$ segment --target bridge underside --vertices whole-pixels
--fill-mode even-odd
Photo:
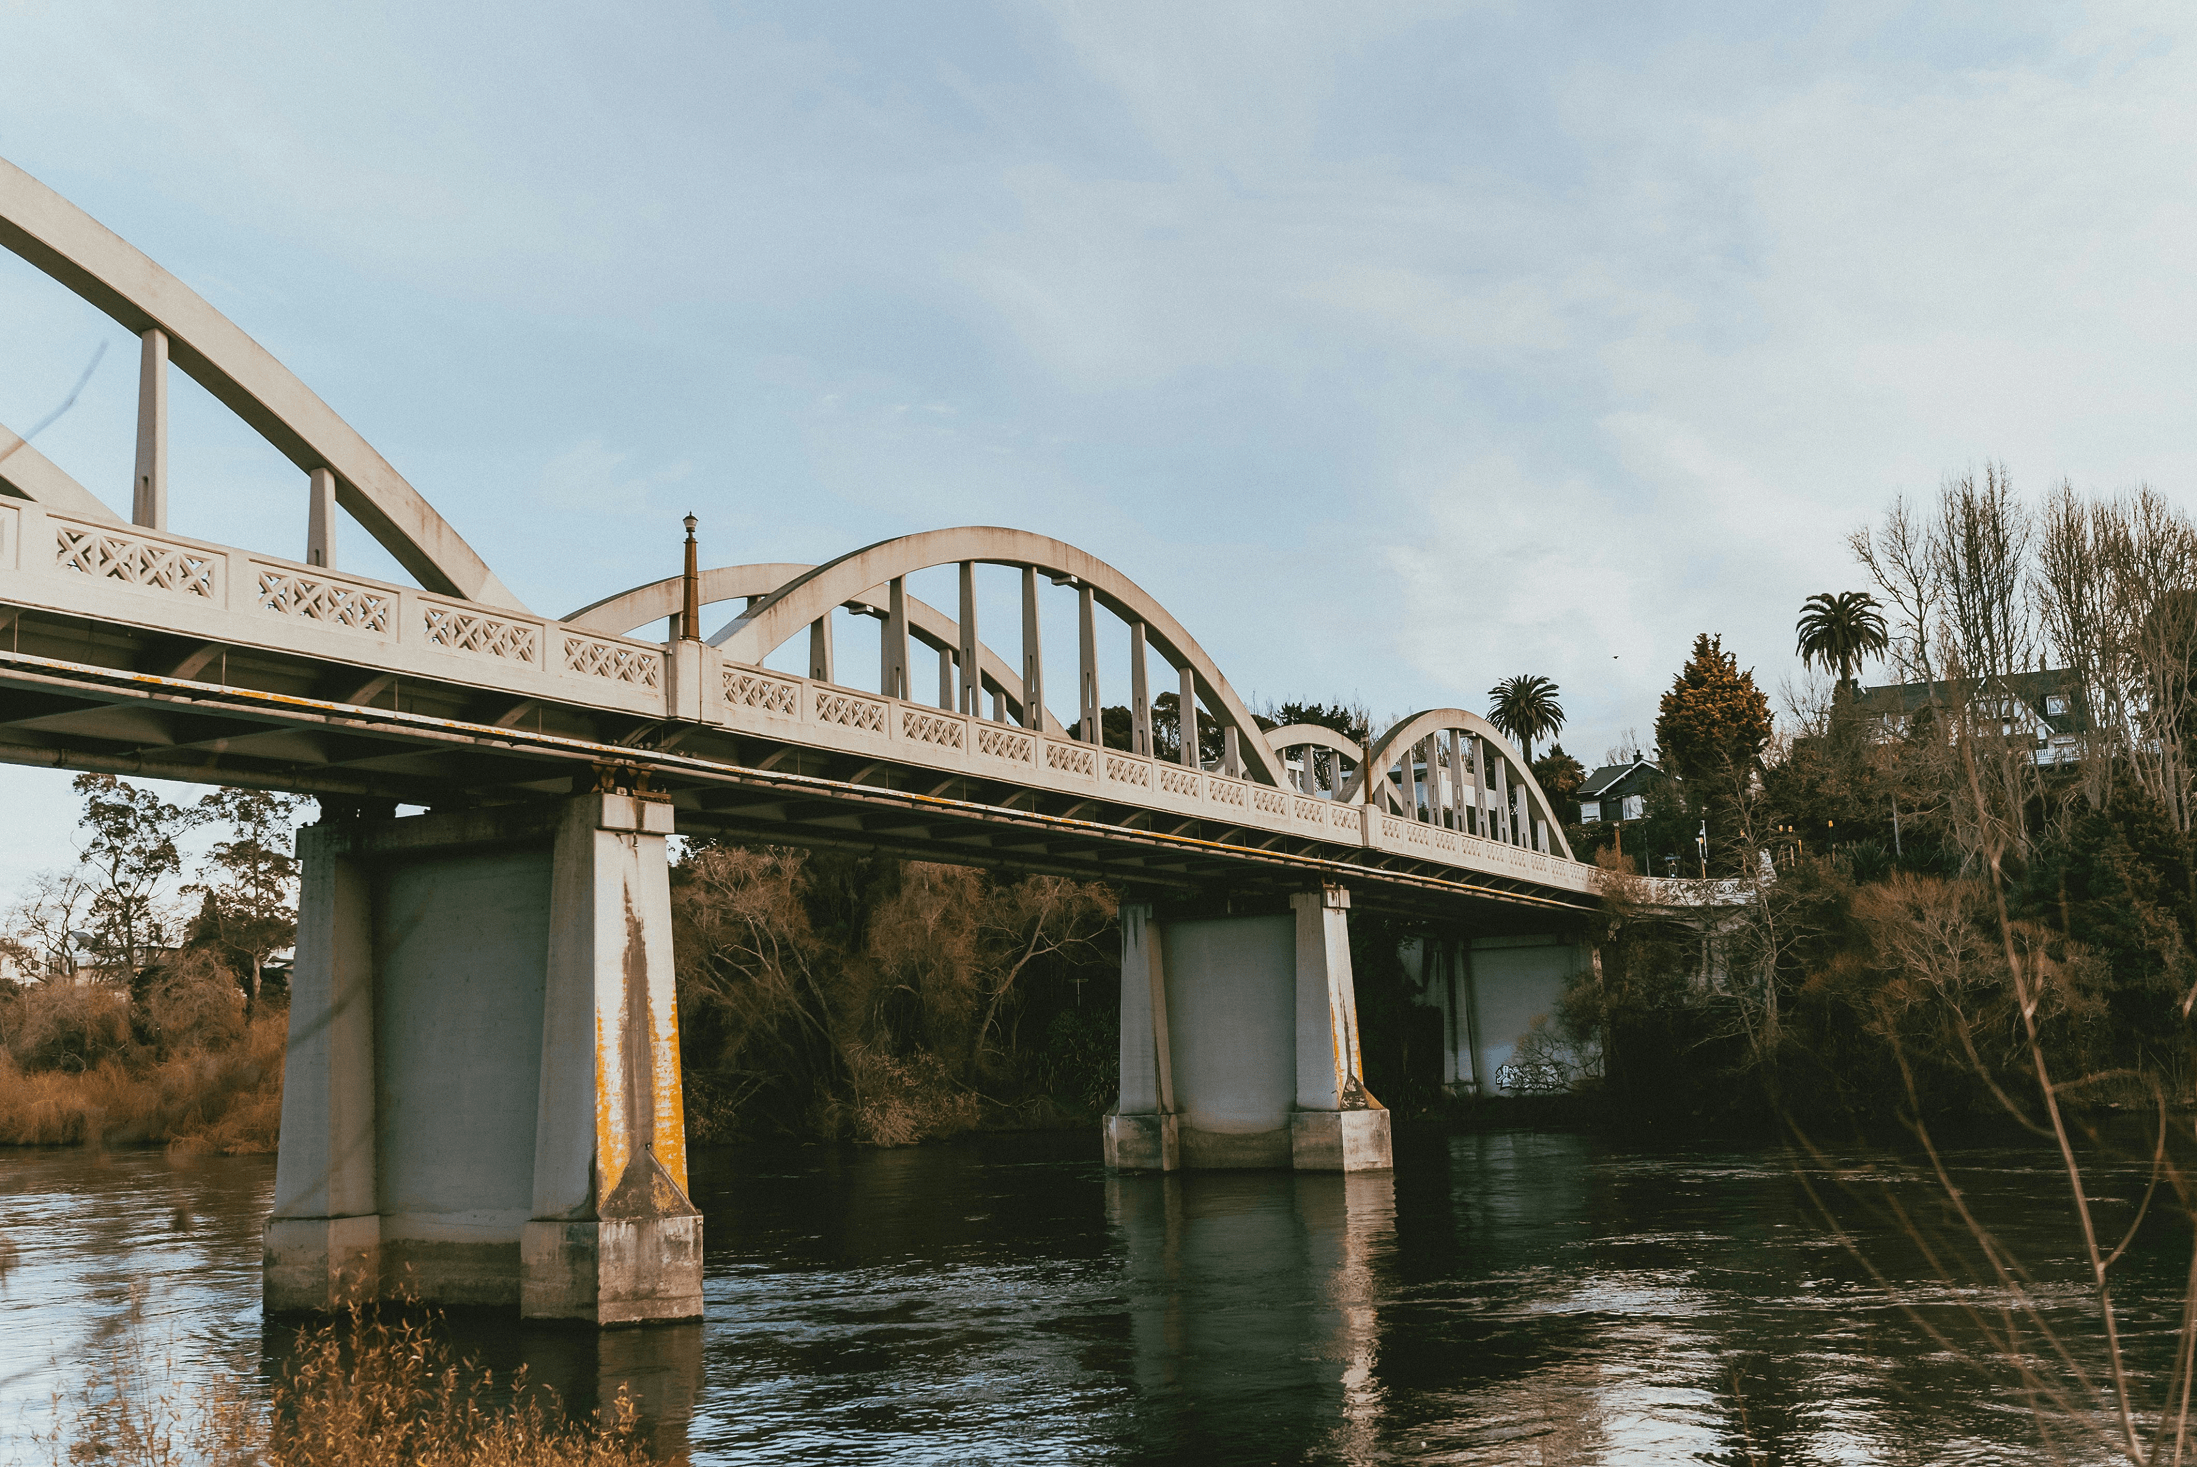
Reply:
[[[1553,913],[1590,910],[1592,897],[1371,848],[1355,850],[1257,828],[783,741],[727,728],[527,698],[352,665],[139,630],[39,610],[0,607],[0,762],[297,791],[354,814],[388,814],[400,803],[444,812],[549,800],[607,786],[653,792],[675,806],[678,833],[867,852],[1106,881],[1163,901],[1223,894],[1283,898],[1324,882],[1348,884],[1360,906],[1471,921],[1477,931],[1538,930]]]

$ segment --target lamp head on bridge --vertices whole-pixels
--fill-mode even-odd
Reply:
[[[684,548],[683,603],[677,635],[681,640],[700,640],[699,618],[701,601],[699,591],[698,551],[695,532],[698,521],[695,515],[690,513],[684,517],[686,536]]]

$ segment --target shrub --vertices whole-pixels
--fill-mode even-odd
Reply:
[[[186,949],[169,962],[144,974],[141,1003],[141,1034],[165,1054],[225,1050],[245,1033],[245,998],[231,970],[204,948]]]
[[[80,1074],[104,1062],[127,1057],[133,1042],[129,996],[124,990],[102,983],[80,984],[60,981],[34,984],[23,990],[12,1006],[15,1014],[6,1051],[17,1067],[26,1072],[57,1071]]]
[[[287,1033],[286,1015],[272,1014],[252,1021],[238,1042],[219,1052],[187,1052],[135,1070],[112,1057],[85,1071],[26,1071],[0,1056],[0,1143],[22,1145],[167,1143],[234,1154],[273,1151],[279,1126],[282,1067]]]
[[[134,1337],[92,1368],[73,1410],[54,1435],[55,1460],[108,1462],[149,1467],[184,1461],[269,1463],[274,1467],[616,1467],[641,1467],[652,1459],[641,1441],[636,1404],[621,1390],[607,1419],[568,1419],[553,1393],[530,1384],[522,1367],[507,1383],[454,1350],[427,1321],[390,1320],[374,1312],[354,1311],[347,1319],[303,1328],[264,1405],[242,1371],[217,1376],[192,1397],[177,1392]]]

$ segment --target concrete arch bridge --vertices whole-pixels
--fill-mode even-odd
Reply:
[[[1450,1071],[1460,1085],[1488,1087],[1514,1039],[1507,1019],[1589,964],[1596,886],[1514,746],[1475,713],[1434,707],[1362,745],[1319,726],[1263,730],[1213,658],[1149,591],[1084,549],[1024,531],[973,526],[895,537],[818,564],[702,566],[691,520],[680,572],[553,616],[527,608],[419,492],[304,384],[187,286],[20,170],[0,161],[0,241],[141,341],[135,468],[127,520],[19,437],[0,427],[0,761],[294,791],[318,797],[322,817],[299,836],[305,877],[266,1298],[273,1307],[325,1307],[382,1288],[602,1322],[688,1317],[700,1311],[700,1223],[687,1199],[664,840],[674,833],[722,835],[1108,880],[1123,892],[1121,1100],[1106,1124],[1107,1159],[1119,1167],[1278,1166],[1350,1170],[1389,1165],[1387,1114],[1363,1085],[1346,923],[1353,904],[1408,914],[1432,934],[1414,958],[1447,1027]],[[296,556],[184,537],[168,527],[167,388],[174,369],[200,383],[295,464],[300,474]],[[413,585],[353,574],[338,565],[336,525],[344,514],[396,558]],[[1020,616],[979,629],[978,577],[1005,579]],[[1073,618],[1074,665],[1045,665],[1043,625]],[[933,608],[907,589],[925,571],[953,577],[954,605]],[[1157,719],[1154,677],[1181,710],[1171,753]],[[1129,708],[1127,737],[1104,739],[1106,697]],[[1099,655],[1126,636],[1126,666]]]

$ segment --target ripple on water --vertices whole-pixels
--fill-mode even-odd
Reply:
[[[1959,1244],[1956,1221],[1930,1211],[1935,1181],[1899,1160],[1842,1154],[1799,1180],[1782,1152],[1616,1152],[1584,1138],[1510,1133],[1405,1149],[1394,1179],[1256,1174],[1107,1178],[1088,1137],[1003,1139],[893,1153],[798,1151],[697,1152],[692,1176],[707,1219],[707,1321],[691,1354],[650,1357],[654,1380],[689,1372],[687,1434],[700,1461],[1334,1462],[1635,1463],[1766,1460],[1802,1463],[2004,1462],[2031,1454],[2040,1428],[2002,1366],[1974,1347],[1973,1323],[2026,1300],[2089,1369],[2100,1363],[2086,1328],[2091,1306],[2060,1211],[2034,1204],[2054,1167],[2022,1153],[1959,1152],[1965,1198],[2036,1274],[2019,1292],[1992,1277],[1936,1276],[1912,1229]],[[272,1187],[269,1160],[18,1152],[0,1159],[13,1268],[1,1282],[0,1431],[45,1426],[51,1394],[114,1340],[149,1339],[184,1382],[224,1365],[263,1372],[258,1239]],[[452,1324],[493,1363],[529,1362],[586,1406],[649,1336],[578,1337],[475,1318]],[[2144,1239],[2130,1255],[2121,1300],[2141,1388],[2154,1387],[2171,1353],[2186,1254]],[[2100,1173],[2093,1187],[2115,1202],[2144,1180],[2140,1171]],[[1887,1222],[1885,1195],[1900,1196],[1910,1224]],[[1829,1233],[1817,1201],[1832,1207],[1849,1236]]]

